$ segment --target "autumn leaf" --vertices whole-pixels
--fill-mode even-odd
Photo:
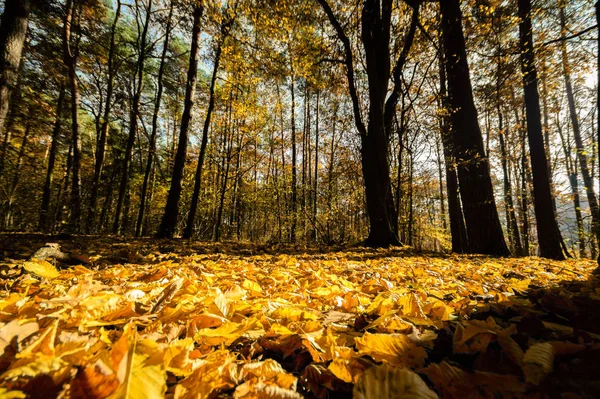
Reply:
[[[24,263],[23,268],[27,271],[36,275],[49,279],[53,279],[60,276],[60,272],[50,263],[44,260],[38,259],[33,259]]]
[[[438,399],[438,395],[430,389],[416,373],[406,369],[398,368],[383,364],[369,369],[360,377],[353,391],[353,397],[357,399],[379,399],[383,398],[392,399]]]
[[[424,349],[416,345],[408,336],[400,334],[372,334],[367,332],[361,337],[355,340],[357,350],[359,354],[371,356],[375,361],[382,361],[398,367],[406,366],[409,367],[422,367],[427,354]]]

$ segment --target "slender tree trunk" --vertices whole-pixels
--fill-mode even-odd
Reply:
[[[292,151],[292,159],[291,204],[291,208],[292,218],[290,232],[290,241],[294,244],[296,240],[297,210],[297,158],[296,135],[295,106],[296,108],[295,99],[295,77],[292,72],[290,91],[291,89],[291,129]]]
[[[596,20],[598,27],[597,52],[597,82],[596,86],[597,94],[597,105],[596,103],[597,110],[596,115],[597,119],[597,123],[598,139],[597,137],[598,159],[600,163],[600,2],[595,2],[595,12]],[[595,270],[595,274],[600,273],[600,267]],[[600,256],[597,261],[600,266]],[[600,176],[600,172],[598,175]]]
[[[319,129],[320,106],[320,90],[317,90],[316,95],[315,135],[315,150],[314,169],[313,194],[313,208],[312,212],[313,224],[313,228],[311,236],[313,242],[317,242],[317,223],[318,201],[318,176],[319,154],[319,139],[320,133]]]
[[[104,112],[100,129],[100,134],[97,143],[96,155],[94,169],[94,174],[92,179],[88,215],[88,232],[92,229],[96,229],[96,221],[95,217],[97,204],[99,185],[105,157],[107,137],[110,125],[109,120],[112,107],[112,103],[114,80],[117,72],[114,63],[115,52],[116,48],[115,41],[117,26],[121,13],[121,0],[117,0],[117,7],[114,19],[111,28],[111,35],[108,54],[107,69],[108,74]]]
[[[521,210],[522,226],[523,248],[524,256],[530,256],[529,223],[529,213],[528,206],[529,208],[528,191],[528,167],[526,147],[526,134],[523,130],[521,141]]]
[[[565,165],[570,184],[577,226],[579,245],[579,253],[581,258],[585,258],[585,232],[581,209],[577,171],[577,161],[573,162],[571,152],[571,147],[569,143],[569,138],[565,138],[559,121],[557,121],[557,126],[565,158]]]
[[[436,152],[438,171],[439,192],[440,204],[440,219],[442,223],[442,227],[445,232],[447,230],[446,209],[444,189],[444,185],[443,180],[444,180],[443,173],[443,161],[442,152],[440,146],[439,140],[436,140]]]
[[[49,231],[49,212],[53,177],[59,137],[62,125],[62,112],[65,93],[65,87],[63,83],[60,89],[59,96],[57,102],[56,117],[53,129],[47,167],[46,177],[44,186],[40,211],[40,216],[38,228],[40,231],[47,232]]]
[[[26,148],[28,143],[29,136],[31,129],[31,122],[32,121],[28,120],[23,136],[15,167],[15,171],[11,185],[9,190],[7,211],[5,217],[5,227],[8,228],[12,227],[13,223],[13,214],[12,214],[16,191],[18,187],[20,180],[23,165],[23,161],[25,157]]]
[[[591,174],[585,147],[582,137],[576,108],[574,95],[570,73],[570,68],[565,38],[566,36],[566,18],[564,12],[564,4],[561,0],[559,8],[559,12],[561,29],[561,37],[563,40],[561,43],[561,49],[563,72],[565,83],[569,113],[574,136],[579,164],[592,217],[592,231],[600,243],[600,211],[597,198],[595,194],[593,178]]]
[[[31,9],[31,0],[5,0],[4,11],[0,21],[0,137],[4,135],[6,122],[9,112],[11,95],[15,86],[17,85],[23,48],[28,29],[29,17]],[[3,171],[4,161],[0,161],[0,175]],[[5,149],[3,148],[2,157],[6,155]],[[3,146],[9,145],[6,141]]]
[[[506,149],[505,138],[506,131],[503,125],[503,115],[500,109],[500,105],[498,102],[497,106],[499,125],[499,139],[502,159],[501,160],[503,172],[505,205],[508,231],[511,243],[517,256],[523,256],[523,251],[515,212],[515,208],[513,200],[512,187],[510,179],[508,164],[508,154]]]
[[[214,228],[213,239],[215,241],[220,241],[220,231],[222,219],[223,211],[227,189],[227,185],[229,180],[229,174],[231,163],[232,158],[233,142],[233,133],[230,133],[232,137],[228,137],[227,149],[226,154],[226,160],[225,169],[220,191],[219,203],[216,220]]]
[[[146,210],[150,203],[148,197],[148,189],[151,173],[153,169],[153,163],[156,150],[156,140],[158,129],[158,122],[161,105],[163,90],[163,79],[165,67],[165,62],[168,50],[170,37],[172,26],[172,16],[175,2],[171,1],[167,22],[163,47],[157,80],[158,89],[155,100],[152,122],[152,129],[150,139],[148,157],[145,170],[140,200],[140,205],[136,227],[136,236],[140,236],[145,218]]]
[[[77,65],[79,41],[81,36],[80,32],[75,32],[76,36],[73,46],[72,42],[73,28],[79,30],[78,16],[75,15],[78,0],[67,0],[64,21],[63,37],[64,57],[64,61],[68,68],[68,73],[71,95],[72,143],[72,169],[71,173],[72,177],[70,205],[71,213],[69,231],[78,232],[81,227],[81,209],[80,176],[81,159],[80,144],[79,121],[78,111],[79,107],[79,91],[77,75]]]
[[[118,234],[127,229],[126,223],[122,223],[122,216],[124,203],[128,193],[130,172],[132,153],[139,122],[141,98],[144,80],[144,74],[145,62],[147,55],[147,37],[152,9],[152,0],[149,0],[146,12],[146,16],[141,34],[140,41],[138,59],[137,59],[135,76],[137,79],[132,100],[128,138],[124,155],[121,179],[119,189],[115,218],[113,228],[113,233]]]
[[[531,19],[531,5],[530,0],[519,0],[520,34],[521,66],[523,77],[527,123],[527,129],[532,169],[533,177],[534,203],[539,248],[541,257],[561,260],[565,258],[561,245],[561,236],[553,206],[548,163],[545,148],[541,120],[541,114],[538,90],[538,81],[534,58],[533,41]]]
[[[460,190],[470,251],[483,254],[505,256],[510,254],[504,238],[495,202],[488,160],[485,155],[482,136],[477,117],[477,113],[474,103],[462,27],[462,18],[459,0],[440,1],[442,20],[442,29],[444,41],[445,64],[447,73],[448,99],[453,140],[453,148],[456,159]]]
[[[157,235],[158,237],[171,238],[174,236],[177,224],[186,156],[187,152],[189,130],[195,98],[199,57],[199,43],[201,31],[200,24],[204,9],[202,4],[194,8],[194,17],[191,49],[186,89],[185,102],[178,142],[177,151],[174,162],[171,184],[163,217]]]
[[[202,173],[206,149],[208,142],[208,136],[210,128],[211,118],[215,103],[215,88],[220,62],[223,44],[229,32],[228,24],[231,22],[224,22],[221,28],[221,36],[218,42],[215,57],[210,87],[209,94],[209,102],[203,128],[201,145],[195,177],[195,183],[187,222],[183,237],[186,238],[191,238],[193,234],[196,214],[199,202],[202,179]]]

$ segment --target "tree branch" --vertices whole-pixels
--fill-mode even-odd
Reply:
[[[570,36],[563,37],[546,42],[541,46],[546,46],[555,43],[566,41],[583,35],[599,27],[597,26],[599,25],[595,25],[584,29],[584,30]]]
[[[339,40],[342,42],[344,49],[344,56],[346,68],[346,72],[350,94],[352,100],[355,123],[361,137],[366,137],[367,133],[361,114],[359,101],[355,83],[352,48],[350,41],[339,21],[335,16],[327,0],[315,0],[320,4],[322,8],[336,32]]]

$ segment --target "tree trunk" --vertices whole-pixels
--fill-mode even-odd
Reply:
[[[200,24],[204,8],[200,5],[194,8],[194,16],[192,40],[188,73],[187,78],[185,101],[181,124],[176,156],[175,157],[171,182],[164,214],[157,235],[158,237],[167,238],[171,238],[174,236],[177,224],[182,187],[183,175],[186,157],[189,131],[189,127],[192,117],[192,110],[195,100],[198,64],[199,60],[199,43],[201,31]]]
[[[440,52],[439,72],[440,76],[440,100],[441,110],[440,125],[444,159],[445,163],[447,197],[448,201],[448,210],[450,221],[450,226],[452,245],[452,252],[457,253],[464,253],[468,252],[468,240],[460,200],[455,158],[453,148],[452,137],[450,131],[450,118],[447,95],[446,80],[443,58],[443,52]],[[444,46],[442,41],[439,46]]]
[[[31,120],[28,120],[23,136],[15,167],[15,172],[13,178],[12,183],[9,190],[8,197],[7,211],[5,217],[5,227],[8,228],[12,227],[12,215],[13,205],[15,198],[15,194],[19,184],[22,171],[23,161],[25,157],[25,153],[28,142],[29,135],[31,130]]]
[[[596,195],[595,196],[593,179],[588,164],[588,159],[582,137],[576,108],[574,95],[570,73],[570,68],[565,38],[566,36],[566,20],[564,12],[564,3],[560,2],[559,11],[561,30],[561,49],[563,73],[565,84],[569,111],[576,147],[579,164],[589,205],[592,218],[592,231],[600,243],[600,211]]]
[[[296,238],[297,212],[297,156],[295,116],[295,77],[292,72],[290,89],[291,93],[291,129],[292,151],[292,159],[291,204],[291,208],[292,218],[290,232],[290,241],[295,244]]]
[[[67,0],[63,31],[64,61],[68,68],[68,75],[71,93],[72,144],[72,167],[71,173],[72,179],[70,205],[71,214],[69,226],[69,230],[73,232],[79,232],[81,225],[81,206],[80,183],[80,173],[81,161],[79,123],[78,108],[79,110],[79,92],[77,74],[76,72],[77,68],[78,50],[80,37],[78,17],[75,16],[76,6],[77,0]],[[75,28],[76,38],[74,44],[71,43],[73,32],[72,28]]]
[[[579,253],[581,258],[585,258],[585,232],[581,209],[577,171],[577,161],[573,162],[571,154],[571,147],[569,142],[570,140],[568,136],[565,140],[560,123],[557,119],[557,130],[558,130],[565,158],[565,165],[570,184],[577,226],[579,245]]]
[[[317,241],[317,223],[318,201],[318,176],[319,154],[319,134],[320,136],[319,128],[320,106],[320,90],[317,90],[316,95],[315,135],[315,149],[313,190],[312,188],[313,196],[313,207],[312,212],[313,226],[311,236],[312,241],[315,242]]]
[[[52,134],[50,150],[49,153],[47,169],[40,210],[40,217],[38,227],[39,230],[45,232],[49,232],[48,218],[51,196],[52,183],[59,137],[62,125],[62,112],[65,93],[65,87],[63,83],[60,89],[59,96],[57,102],[56,117]]]
[[[31,0],[6,0],[4,10],[0,23],[0,136],[3,136],[4,131],[10,107],[10,98],[13,90],[17,83],[23,47],[27,33],[31,4]],[[9,143],[3,143],[4,146]],[[3,157],[5,153],[3,150]]]
[[[365,0],[363,6],[361,16],[362,27],[361,40],[364,47],[368,85],[369,111],[368,126],[364,124],[355,82],[353,54],[350,40],[326,0],[318,0],[343,45],[347,79],[353,107],[355,123],[361,139],[361,160],[370,228],[369,235],[365,242],[367,246],[382,247],[399,244],[395,227],[397,217],[392,190],[388,160],[388,145],[394,114],[401,90],[401,74],[418,24],[419,2],[413,5],[412,21],[400,55],[391,75],[390,40],[393,0]],[[387,98],[389,82],[392,75],[394,79],[394,88]]]
[[[199,201],[201,187],[203,167],[206,149],[208,142],[208,135],[210,128],[211,118],[215,103],[215,88],[223,44],[228,33],[227,21],[222,26],[221,37],[218,41],[217,46],[214,63],[210,87],[209,94],[209,102],[203,128],[201,145],[195,177],[194,189],[191,201],[190,210],[188,215],[187,224],[183,236],[185,238],[191,238],[194,231],[195,218]]]
[[[166,27],[165,36],[158,74],[157,81],[158,88],[155,100],[152,122],[152,127],[149,145],[150,145],[144,176],[140,200],[140,205],[136,227],[136,236],[140,236],[144,225],[146,210],[150,202],[148,198],[148,189],[151,173],[153,169],[153,162],[156,150],[156,138],[158,130],[158,122],[161,105],[163,90],[163,79],[165,67],[165,62],[168,50],[170,35],[172,27],[172,16],[175,2],[171,1]]]
[[[504,194],[508,232],[509,232],[509,238],[517,256],[523,256],[523,251],[516,217],[511,184],[508,165],[508,156],[505,141],[505,135],[506,131],[503,125],[503,116],[498,102],[497,106],[499,125],[499,139],[502,159],[501,160],[503,172],[504,190]]]
[[[596,21],[598,26],[597,49],[597,83],[596,87],[597,93],[597,105],[596,103],[597,112],[596,112],[598,136],[597,141],[598,154],[597,155],[600,164],[600,2],[595,2],[595,11]],[[600,273],[600,266],[593,272],[597,274]],[[600,265],[600,256],[597,259],[598,264]],[[600,176],[600,172],[598,175]]]
[[[504,238],[495,202],[490,174],[489,162],[485,155],[482,136],[477,117],[477,111],[474,104],[462,26],[462,18],[459,0],[449,0],[440,2],[444,43],[445,62],[448,87],[448,103],[450,107],[450,115],[454,154],[456,159],[460,190],[470,251],[476,253],[503,256],[510,254]]]
[[[117,7],[114,19],[111,28],[111,36],[110,40],[107,67],[108,77],[107,81],[106,96],[104,112],[100,129],[100,134],[97,144],[94,172],[91,185],[90,199],[88,213],[88,232],[96,228],[96,219],[95,219],[99,186],[99,184],[102,173],[106,149],[106,143],[110,124],[109,119],[112,108],[112,102],[114,81],[116,73],[116,69],[114,66],[116,28],[121,14],[121,0],[117,0]]]
[[[113,233],[119,234],[128,227],[122,221],[123,206],[128,193],[130,172],[130,167],[133,149],[138,127],[138,120],[140,116],[140,108],[141,98],[144,80],[144,72],[145,62],[147,55],[147,37],[152,9],[152,0],[149,0],[146,12],[146,16],[141,34],[140,41],[139,51],[135,76],[137,80],[132,100],[132,104],[128,137],[123,162],[122,172],[118,195],[116,213],[113,228]]]

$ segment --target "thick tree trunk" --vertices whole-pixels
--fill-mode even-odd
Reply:
[[[49,219],[48,220],[49,212],[53,177],[59,137],[62,125],[62,112],[65,93],[65,87],[63,83],[60,89],[59,96],[57,102],[56,117],[53,129],[49,154],[45,182],[43,190],[42,200],[40,210],[40,217],[38,227],[39,230],[45,232],[49,232],[50,225],[48,225]]]
[[[130,176],[131,159],[139,122],[141,98],[144,80],[145,61],[147,57],[147,37],[152,9],[152,0],[150,0],[147,5],[146,16],[141,34],[138,58],[136,65],[136,71],[135,76],[137,80],[132,100],[128,138],[124,155],[121,179],[119,189],[115,218],[113,228],[113,233],[119,234],[127,228],[125,220],[122,221],[123,208],[128,192]]]
[[[450,119],[448,102],[447,98],[446,77],[443,60],[443,54],[440,52],[440,100],[441,110],[440,125],[446,176],[446,185],[452,246],[452,252],[457,253],[464,253],[468,252],[468,241],[459,194],[458,179],[452,141],[453,141],[450,130]],[[439,44],[443,47],[443,42]]]
[[[4,135],[4,131],[10,107],[10,100],[12,92],[17,83],[19,72],[22,53],[28,28],[29,16],[31,9],[31,0],[6,0],[4,10],[0,23],[0,137]]]
[[[200,24],[204,9],[202,4],[194,8],[194,14],[192,40],[188,73],[187,78],[186,93],[177,149],[177,151],[174,162],[171,184],[163,217],[157,235],[159,237],[168,238],[172,238],[175,233],[179,211],[180,202],[184,169],[187,151],[189,128],[192,117],[192,110],[195,100],[198,64],[199,60],[199,43],[201,31]]]
[[[393,198],[388,159],[388,143],[391,132],[391,127],[401,87],[401,74],[417,27],[419,2],[414,2],[411,26],[399,57],[393,70],[394,88],[391,95],[386,99],[391,75],[390,38],[393,0],[364,0],[361,16],[362,27],[361,38],[364,49],[368,82],[369,111],[368,126],[364,124],[355,82],[353,54],[350,40],[326,0],[318,0],[343,45],[347,79],[353,107],[355,123],[361,139],[361,157],[370,230],[365,245],[381,247],[399,244],[395,225],[397,216]]]
[[[450,107],[450,115],[454,154],[456,159],[459,182],[470,252],[493,255],[506,256],[510,254],[504,238],[495,202],[488,160],[485,155],[482,136],[477,117],[477,113],[474,103],[462,27],[462,18],[459,0],[440,1],[442,20],[442,29],[444,40],[444,49],[448,88],[448,103]]]
[[[111,34],[107,65],[107,70],[108,74],[104,112],[100,129],[100,134],[97,143],[94,171],[91,186],[90,199],[88,213],[88,223],[87,227],[88,231],[96,228],[96,211],[100,178],[101,178],[105,155],[107,138],[110,124],[109,119],[112,108],[112,103],[114,80],[117,72],[114,66],[116,28],[121,14],[121,0],[117,0],[117,7],[114,19],[111,28]]]
[[[144,225],[146,210],[149,205],[148,190],[151,173],[153,169],[153,163],[156,150],[156,140],[158,129],[158,122],[161,105],[163,90],[163,79],[166,62],[165,62],[168,50],[170,37],[172,26],[172,16],[175,2],[171,1],[167,22],[163,46],[157,80],[158,89],[155,100],[152,122],[152,127],[149,145],[150,145],[144,176],[140,200],[140,205],[136,227],[136,236],[140,236]]]

